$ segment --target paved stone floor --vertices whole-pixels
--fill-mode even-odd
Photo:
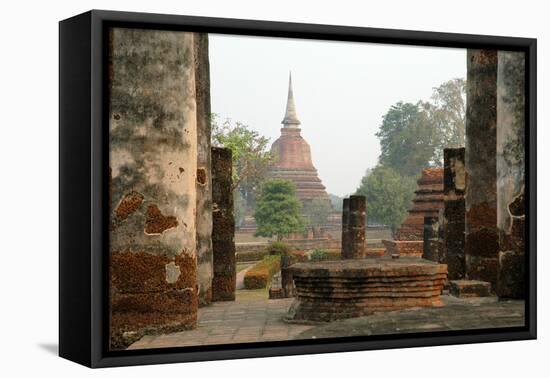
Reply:
[[[215,302],[210,306],[199,309],[197,329],[162,335],[147,335],[131,345],[128,349],[156,348],[180,346],[218,344],[286,340],[291,339],[312,326],[283,323],[282,318],[286,313],[293,299],[267,300],[267,290],[238,290],[237,301],[233,302]]]
[[[155,348],[182,346],[251,342],[369,335],[485,328],[522,326],[524,322],[524,301],[498,301],[494,298],[482,298],[460,299],[449,296],[442,296],[445,306],[436,308],[421,308],[402,311],[380,313],[365,317],[320,324],[286,324],[282,319],[294,299],[267,300],[267,290],[238,290],[236,302],[217,302],[208,307],[199,309],[198,327],[194,330],[161,335],[148,335],[131,345],[128,349]]]
[[[441,298],[446,306],[427,308],[416,308],[407,310],[374,314],[370,316],[332,322],[309,329],[299,335],[300,338],[323,338],[353,336],[362,336],[405,333],[460,330],[524,326],[524,301],[499,301],[496,297],[461,299],[446,295]]]

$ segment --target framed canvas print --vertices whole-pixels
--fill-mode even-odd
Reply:
[[[102,11],[95,10],[60,22],[60,356],[91,367],[99,367],[529,339],[536,338],[536,152],[536,43],[533,39]]]

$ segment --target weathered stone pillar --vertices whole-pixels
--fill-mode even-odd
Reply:
[[[425,216],[424,219],[423,251],[422,258],[436,262],[440,262],[439,239],[439,221],[438,217],[432,216]]]
[[[450,280],[459,280],[465,278],[465,204],[464,193],[466,184],[465,167],[465,148],[446,148],[444,151],[444,201],[443,224],[443,262],[448,265],[448,276]]]
[[[366,248],[365,237],[366,209],[366,201],[364,196],[349,196],[349,213],[347,217],[347,222],[346,231],[347,229],[346,246],[343,245],[342,254],[342,259],[355,259],[364,257]]]
[[[211,115],[210,96],[209,60],[208,49],[208,35],[204,33],[194,33],[195,78],[197,105],[197,161],[196,188],[197,192],[196,215],[198,280],[199,294],[199,305],[202,306],[210,304],[212,297],[213,264],[212,241],[212,184],[210,168],[211,164],[211,130],[210,119]]]
[[[498,206],[497,219],[500,245],[497,293],[500,297],[523,298],[525,289],[524,277],[525,261],[525,201],[524,197],[525,183],[525,153],[524,148],[525,138],[525,54],[521,52],[512,52],[498,51],[498,58],[497,133],[497,172],[498,176],[497,187]]]
[[[286,254],[281,255],[281,286],[284,298],[294,297],[294,285],[292,273],[291,269],[289,269],[293,263],[292,258],[289,254],[285,253]]]
[[[211,149],[212,169],[212,184],[213,218],[212,243],[213,249],[213,266],[212,301],[230,301],[235,300],[236,280],[236,268],[235,245],[234,241],[235,225],[233,214],[232,169],[232,154],[230,149],[214,147]]]
[[[344,198],[343,201],[342,216],[341,251],[341,256],[343,259],[347,252],[343,251],[350,251],[349,240],[349,214],[350,210],[349,203],[349,198]]]
[[[191,33],[119,28],[111,30],[109,63],[110,95],[109,120],[112,211],[110,217],[110,344],[113,349],[123,348],[142,336],[145,329],[157,329],[166,332],[196,327],[198,305],[197,288],[195,211],[196,199],[197,126],[193,37]]]
[[[486,281],[491,283],[493,290],[496,286],[498,267],[497,193],[496,188],[496,157],[497,85],[497,50],[467,50],[467,98],[466,121],[466,145],[465,156],[466,178],[465,203],[466,214],[465,235],[465,251],[466,275],[468,279]]]

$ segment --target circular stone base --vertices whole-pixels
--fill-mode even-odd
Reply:
[[[447,266],[418,258],[405,258],[393,259],[385,257],[382,258],[300,263],[294,264],[291,269],[296,289],[296,302],[289,312],[287,319],[297,321],[328,321],[363,316],[380,311],[391,311],[414,307],[442,306],[440,295],[447,276]]]

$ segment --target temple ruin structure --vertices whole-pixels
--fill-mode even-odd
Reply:
[[[525,174],[525,52],[516,52],[498,51],[497,105],[497,208],[497,226],[499,234],[499,242],[498,267],[496,292],[500,297],[523,298],[525,290],[526,223]]]
[[[440,237],[440,217],[430,216],[426,216],[424,219],[423,253],[422,258],[432,261],[444,263],[444,257],[443,259]]]
[[[196,327],[198,302],[197,277],[197,232],[195,211],[197,202],[197,185],[197,109],[203,109],[203,105],[198,105],[197,86],[196,80],[203,77],[196,74],[195,54],[198,41],[192,33],[119,28],[113,28],[109,34],[110,96],[109,119],[110,143],[110,188],[111,206],[109,278],[110,286],[110,320],[111,348],[121,348],[142,335],[145,329],[178,330]],[[204,121],[200,127],[208,127]],[[168,96],[172,101],[163,101]]]
[[[207,35],[183,32],[119,28],[114,27],[109,34],[109,290],[110,347],[121,350],[147,333],[165,333],[196,328],[199,305],[207,306],[213,301],[234,300],[236,280],[231,150],[210,147],[210,100]],[[281,286],[285,297],[295,295],[297,300],[289,315],[289,319],[326,321],[418,306],[439,306],[441,291],[448,277],[451,294],[459,296],[497,295],[502,298],[523,298],[525,286],[526,211],[525,150],[525,53],[488,50],[468,50],[468,73],[465,147],[444,150],[444,168],[428,168],[423,170],[413,204],[394,241],[384,241],[389,256],[370,258],[365,245],[366,204],[363,196],[352,196],[345,200],[342,221],[342,261],[282,263]],[[312,162],[310,147],[301,136],[290,78],[287,105],[280,138],[271,147],[276,158],[270,176],[293,181],[299,199],[305,204],[317,199],[330,200]]]
[[[396,236],[396,240],[414,240],[423,241],[423,226],[425,217],[437,217],[439,212],[443,207],[443,169],[439,167],[431,167],[423,169],[420,177],[417,182],[418,188],[415,192],[415,196],[412,202],[412,207],[410,208],[407,216],[397,231]]]
[[[465,204],[464,193],[466,184],[465,165],[465,148],[448,148],[444,150],[444,205],[443,218],[440,226],[443,230],[442,241],[442,260],[448,265],[449,279],[454,280],[459,280],[465,278],[465,255],[464,251],[465,239]]]
[[[341,255],[342,259],[355,259],[365,257],[366,251],[366,198],[363,196],[354,195],[343,200],[342,226]]]
[[[211,112],[210,99],[210,78],[209,71],[208,38],[207,34],[198,34],[194,34],[196,41],[194,48],[197,115],[197,169],[196,178],[197,202],[196,206],[197,266],[198,270],[197,274],[198,284],[199,306],[211,304],[212,296],[213,263],[212,240],[212,192],[211,159],[210,150],[211,146],[210,117]]]
[[[232,154],[230,149],[226,148],[212,147],[211,151],[212,155],[212,172],[213,192],[212,196],[213,206],[213,228],[212,232],[213,264],[212,301],[226,301],[235,300],[236,280],[236,262],[234,236],[235,230],[235,224],[233,212],[232,171]]]
[[[362,316],[382,311],[392,311],[414,307],[429,307],[442,305],[440,297],[442,289],[447,277],[447,266],[419,258],[404,258],[394,259],[385,257],[376,259],[367,259],[332,261],[312,263],[296,263],[291,268],[295,284],[296,299],[287,316],[290,321],[329,321]]]
[[[317,171],[312,162],[310,146],[301,135],[301,123],[298,118],[295,105],[292,84],[292,79],[290,75],[286,109],[284,117],[282,121],[281,136],[271,145],[271,151],[274,157],[274,163],[271,168],[269,173],[270,177],[288,180],[294,183],[296,187],[296,195],[302,202],[306,206],[314,199],[320,198],[324,200],[329,201],[325,188],[320,179]]]
[[[231,187],[232,164],[230,151],[223,149],[210,150],[210,87],[208,55],[208,38],[206,34],[119,28],[113,28],[109,34],[110,99],[109,116],[110,146],[109,173],[110,237],[109,279],[110,345],[112,349],[124,348],[148,332],[173,332],[197,327],[198,305],[208,305],[213,300],[233,300],[235,295],[235,260],[233,206]]]
[[[497,147],[497,85],[498,59],[496,50],[467,50],[467,90],[465,166],[466,174],[465,205],[465,257],[466,275],[468,279],[490,282],[494,290],[497,281],[499,244],[497,224],[496,145]]]
[[[440,212],[443,207],[443,169],[439,167],[430,167],[422,170],[421,175],[417,182],[418,188],[415,192],[415,196],[413,200],[407,216],[396,233],[394,240],[382,240],[388,255],[399,256],[422,257],[424,250],[424,219],[438,217]]]
[[[506,298],[523,298],[525,294],[525,190],[525,53],[491,50],[467,50],[468,63],[466,125],[466,149],[445,149],[445,176],[443,230],[443,245],[444,261],[448,264],[451,293],[469,295],[496,295]]]

